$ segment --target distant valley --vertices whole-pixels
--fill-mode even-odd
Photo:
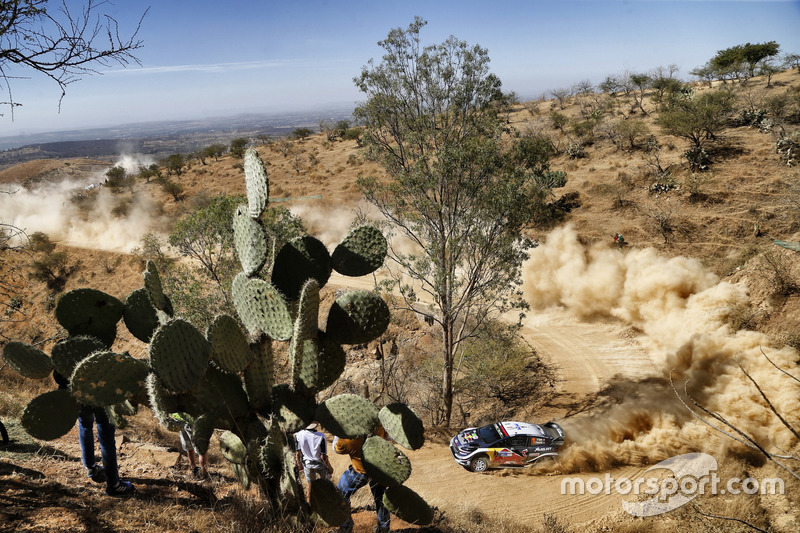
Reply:
[[[316,128],[321,119],[334,121],[351,119],[352,109],[333,109],[328,111],[289,112],[281,114],[246,114],[220,118],[186,121],[168,121],[131,124],[112,127],[44,133],[10,137],[0,137],[0,170],[21,163],[37,159],[57,159],[83,157],[112,161],[122,154],[141,154],[151,156],[157,160],[175,153],[190,153],[214,143],[226,144],[236,137],[278,137],[287,135],[299,127]]]

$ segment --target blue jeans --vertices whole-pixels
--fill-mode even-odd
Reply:
[[[109,421],[105,410],[101,407],[82,406],[78,417],[79,427],[79,439],[81,447],[83,464],[88,470],[96,464],[94,441],[93,424],[96,420],[98,441],[100,446],[101,456],[106,478],[107,488],[115,487],[119,481],[118,469],[115,442],[115,426]]]
[[[378,526],[388,531],[390,526],[390,513],[383,503],[383,496],[386,489],[382,486],[373,481],[365,474],[357,472],[350,466],[342,475],[338,483],[337,487],[349,504],[352,495],[359,489],[368,483],[374,499],[378,521]],[[354,523],[351,516],[345,523],[341,525],[339,531],[343,533],[352,533]]]

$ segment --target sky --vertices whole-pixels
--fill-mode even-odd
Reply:
[[[14,100],[22,104],[11,114],[7,108],[0,109],[0,137],[161,120],[201,119],[244,113],[266,113],[350,106],[364,99],[352,81],[372,57],[378,63],[384,52],[378,44],[392,28],[407,27],[418,15],[429,23],[420,33],[423,44],[438,44],[450,36],[488,49],[492,72],[502,80],[504,89],[529,100],[585,80],[598,85],[607,75],[648,71],[658,66],[678,65],[678,77],[689,81],[691,70],[706,63],[718,51],[739,44],[777,41],[782,53],[800,53],[800,1],[728,0],[502,0],[493,2],[466,0],[406,0],[400,3],[381,0],[307,0],[297,1],[251,0],[113,0],[100,8],[119,22],[121,35],[131,32],[146,9],[139,35],[145,46],[135,53],[142,65],[112,66],[69,86],[59,109],[59,86],[36,72],[7,70],[21,79],[10,79]],[[65,0],[70,9],[79,10],[86,0]]]

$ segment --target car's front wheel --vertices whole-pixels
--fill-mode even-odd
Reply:
[[[482,473],[486,471],[489,467],[489,461],[487,456],[481,455],[473,458],[470,463],[470,470],[477,473]]]

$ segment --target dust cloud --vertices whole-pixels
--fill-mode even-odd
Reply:
[[[757,439],[764,448],[778,454],[798,443],[770,410],[741,368],[745,369],[761,387],[779,413],[785,416],[800,413],[800,397],[796,382],[783,375],[766,360],[764,353],[782,369],[795,369],[798,353],[790,347],[775,347],[765,334],[744,330],[736,331],[729,325],[731,313],[749,301],[745,288],[720,280],[695,259],[683,257],[665,258],[652,249],[627,249],[623,251],[607,246],[586,246],[580,243],[576,230],[569,226],[551,231],[544,244],[534,250],[524,269],[524,294],[534,310],[556,306],[568,310],[578,318],[615,317],[642,331],[639,341],[654,361],[660,376],[646,380],[608,383],[597,399],[609,399],[602,408],[563,420],[569,444],[560,451],[560,460],[553,465],[540,467],[532,471],[553,470],[565,473],[602,470],[621,465],[651,464],[680,453],[702,451],[713,454],[742,453],[746,448],[700,421],[679,401],[669,381],[670,377],[688,405],[695,407],[684,395],[684,385],[691,398]]]
[[[30,189],[12,186],[6,187],[13,194],[0,194],[0,217],[3,222],[19,227],[29,234],[36,232],[46,233],[53,241],[64,245],[120,252],[130,252],[146,232],[157,232],[163,223],[156,206],[145,194],[115,195],[106,187],[101,186],[105,180],[105,173],[101,171],[78,179],[42,183]],[[132,173],[137,171],[139,165],[148,164],[148,159],[127,155],[120,157],[116,165],[121,166]]]

